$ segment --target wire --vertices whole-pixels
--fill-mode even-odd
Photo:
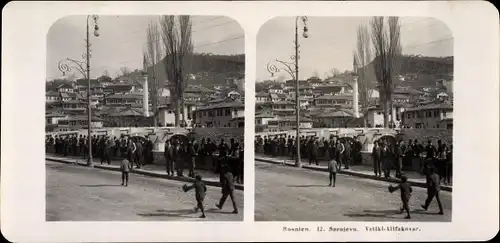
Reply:
[[[219,41],[214,42],[201,45],[196,46],[193,48],[196,48],[208,46],[221,43],[227,42],[233,40],[244,38],[244,35],[240,36],[238,36],[234,37]]]
[[[237,36],[222,40],[213,42],[207,43],[200,45],[194,46],[193,49],[209,46],[222,43],[228,42],[230,41],[239,39],[244,38],[244,35],[240,35],[242,36]],[[126,64],[129,63],[136,62],[139,60],[137,59],[133,59],[131,60],[125,61],[113,64],[116,65]],[[91,66],[91,70],[94,69],[94,70],[98,68],[108,68],[112,66],[104,65],[99,65],[97,66]],[[49,77],[45,78],[48,79],[62,77],[62,75],[58,75],[60,76]]]
[[[427,42],[415,45],[409,45],[404,47],[402,47],[406,49],[411,48],[419,47],[425,45],[434,43],[450,40],[455,38],[453,37],[448,37],[446,38],[440,39]]]
[[[198,32],[202,32],[206,30],[215,28],[221,26],[226,25],[232,23],[238,23],[234,20],[232,20],[230,21],[214,25],[208,26],[203,28],[192,30],[192,33]],[[147,37],[139,35],[137,35],[130,38],[128,38],[122,41],[121,40],[121,44],[124,44],[137,40],[147,41]],[[219,16],[221,17],[217,17],[207,20],[208,21],[203,21],[200,23],[206,23],[217,19],[224,18],[224,16]],[[145,33],[145,30],[138,30],[131,33],[136,33],[141,32]],[[192,27],[197,26],[193,24]]]

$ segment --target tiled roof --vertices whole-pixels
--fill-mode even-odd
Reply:
[[[83,102],[78,100],[70,100],[68,101],[62,101],[63,104],[87,104]]]
[[[352,95],[325,95],[323,96],[317,97],[314,99],[319,100],[340,100],[349,99],[349,100],[353,98]]]
[[[207,110],[221,108],[244,108],[244,103],[243,103],[240,101],[234,101],[232,102],[227,102],[219,103],[202,107],[197,108],[197,111],[203,110]]]
[[[271,118],[275,116],[270,112],[266,110],[266,111],[260,113],[255,115],[255,118]]]
[[[338,110],[321,114],[320,113],[319,117],[351,117],[353,116],[353,112],[349,110],[348,110],[340,109],[342,110]]]
[[[199,92],[204,93],[212,93],[216,91],[207,88],[203,86],[189,86],[191,87],[187,87],[184,91],[186,93],[190,93],[188,92],[195,93]]]
[[[453,109],[453,105],[448,103],[441,103],[437,104],[430,104],[407,109],[406,111],[417,111],[426,110],[443,109]]]
[[[281,121],[296,121],[296,116],[285,116],[281,117],[278,117],[278,120]],[[310,122],[313,121],[309,118],[305,117],[300,117],[300,122]]]
[[[289,101],[277,101],[275,102],[270,102],[271,104],[282,105],[295,105],[295,102]]]
[[[52,96],[50,97],[59,96],[59,93],[54,91],[48,91],[47,93],[46,91],[46,96]]]
[[[269,97],[270,94],[265,92],[260,92],[256,94],[256,97]]]
[[[138,93],[134,94],[115,94],[107,96],[106,99],[112,99],[110,98],[119,99],[142,99],[143,97],[143,95],[141,94],[137,94]]]

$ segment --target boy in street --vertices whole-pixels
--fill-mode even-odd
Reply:
[[[202,214],[199,218],[206,218],[203,204],[204,198],[206,194],[207,189],[206,184],[202,182],[202,178],[200,174],[195,176],[195,182],[190,186],[186,186],[185,184],[184,191],[186,192],[194,188],[195,190],[195,195],[197,203],[197,205],[195,208],[195,212],[198,212],[198,210],[201,210]]]
[[[122,186],[128,186],[129,173],[130,167],[129,161],[127,159],[123,159],[121,164],[122,180]]]
[[[328,165],[329,177],[329,186],[335,187],[336,178],[337,168],[337,161],[333,159],[331,159]]]
[[[408,179],[406,176],[402,175],[401,178],[401,182],[397,185],[399,186],[393,187],[392,185],[388,188],[391,193],[395,191],[400,190],[401,192],[401,199],[403,206],[401,210],[401,212],[406,211],[407,215],[404,219],[409,219],[411,218],[408,203],[411,196],[412,191],[412,187],[410,185],[407,181]]]

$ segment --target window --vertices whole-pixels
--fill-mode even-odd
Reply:
[[[230,116],[231,114],[231,110],[228,108],[224,110],[225,112],[225,116]]]

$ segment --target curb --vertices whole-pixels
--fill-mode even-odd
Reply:
[[[177,177],[150,171],[139,169],[132,169],[129,173],[153,177],[166,179],[191,183],[195,181],[195,179],[188,177]],[[72,160],[56,158],[52,157],[46,157],[45,159],[50,161],[68,164],[72,164],[82,166],[87,166],[87,163],[76,160]],[[121,169],[113,166],[102,165],[94,164],[94,168],[96,168],[111,171],[121,172]],[[216,181],[202,180],[207,186],[221,187],[219,182]],[[235,184],[235,189],[244,191],[244,186],[239,184]]]
[[[364,178],[393,183],[398,183],[401,181],[398,179],[394,178],[390,178],[378,177],[376,176],[358,172],[342,170],[336,173],[342,174]],[[307,165],[304,165],[301,167],[310,170],[325,172],[328,172],[328,168],[315,167]],[[256,162],[257,161],[276,164],[280,164],[283,165],[283,163],[271,159],[255,157]],[[413,181],[410,179],[407,181],[413,186],[419,187],[426,188],[426,183],[421,182]],[[443,186],[442,184],[441,189],[444,191],[452,192],[452,187],[448,186]],[[295,163],[285,162],[285,166],[295,167]]]

